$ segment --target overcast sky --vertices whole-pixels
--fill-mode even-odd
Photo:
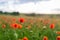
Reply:
[[[0,10],[5,11],[11,12],[14,11],[18,11],[24,13],[33,13],[31,12],[40,13],[55,13],[59,12],[60,14],[60,0],[0,0]]]

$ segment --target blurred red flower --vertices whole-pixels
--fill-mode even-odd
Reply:
[[[60,34],[60,31],[55,32],[58,34]]]
[[[4,24],[3,23],[2,28],[5,28],[7,26]]]
[[[27,29],[28,29],[32,28],[31,27],[29,24],[27,27],[26,25]]]
[[[18,28],[18,24],[16,23],[12,24],[11,23],[11,27],[15,29]]]
[[[50,24],[50,28],[53,29],[55,28],[55,25],[54,24]]]
[[[18,24],[18,28],[21,29],[22,27],[22,25],[20,24]]]
[[[25,19],[23,18],[19,18],[19,22],[24,23]]]
[[[12,18],[12,21],[16,21],[16,19],[14,18]]]
[[[28,38],[26,37],[24,37],[23,40],[28,40]]]
[[[60,36],[57,36],[56,40],[60,40]]]
[[[43,40],[48,40],[48,38],[49,37],[45,36],[44,35]]]

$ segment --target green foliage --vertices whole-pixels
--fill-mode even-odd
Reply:
[[[43,37],[46,36],[47,36],[49,40],[56,40],[57,34],[54,32],[55,31],[49,28],[43,29],[45,28],[39,28],[34,24],[31,29],[26,29],[23,25],[23,28],[21,29],[11,29],[9,25],[7,23],[6,26],[8,28],[3,28],[5,29],[1,28],[1,24],[0,27],[0,40],[16,40],[21,39],[25,36],[28,37],[29,40],[43,40]],[[42,24],[42,26],[43,26],[43,25]],[[55,30],[56,30],[56,29],[55,28]]]
[[[4,20],[3,18],[5,18],[1,16],[2,18],[0,20],[2,23],[0,25],[0,40],[16,40],[23,39],[25,37],[29,38],[27,39],[30,40],[43,40],[43,37],[46,36],[48,37],[48,40],[56,40],[57,36],[60,36],[60,35],[57,34],[56,31],[60,31],[60,26],[57,24],[56,24],[54,29],[52,29],[50,28],[50,24],[44,25],[45,24],[41,21],[37,22],[35,22],[35,20],[33,20],[34,22],[35,23],[31,22],[34,24],[30,24],[29,20],[31,19],[29,19],[27,22],[23,23],[18,23],[21,24],[22,26],[22,28],[20,29],[15,29],[11,28],[10,23],[8,23],[12,21],[7,19],[9,19],[9,15],[8,18]],[[2,28],[2,24],[5,24],[6,26],[6,28]],[[30,25],[32,27],[29,29],[25,26]],[[18,22],[19,21],[16,22],[17,24]],[[37,24],[38,22],[39,26]],[[46,26],[46,28],[43,27]],[[14,14],[15,12],[12,13]],[[35,19],[37,20],[39,19]],[[15,14],[15,15],[16,15],[17,14]],[[14,17],[14,16],[13,15],[13,17]],[[11,16],[11,18],[12,18],[12,17]],[[6,21],[7,21],[7,22],[6,23]],[[13,22],[14,22],[14,21],[13,20]]]
[[[21,14],[18,12],[6,12],[0,11],[0,14],[11,15],[16,15],[14,16],[19,15]]]
[[[19,15],[19,12],[12,12],[11,15]]]

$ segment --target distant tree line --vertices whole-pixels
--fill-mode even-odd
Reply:
[[[21,15],[22,14],[26,16],[35,16],[33,17],[38,16],[48,16],[52,18],[55,17],[60,17],[60,14],[45,14],[39,13],[41,14],[35,13],[27,13],[29,14],[24,13],[14,12],[6,12],[0,11],[0,14],[11,15]]]
[[[24,14],[27,16],[37,16],[37,14],[33,13],[29,13],[31,14]]]
[[[6,12],[0,11],[0,14],[11,15],[19,15],[21,13],[17,12]]]

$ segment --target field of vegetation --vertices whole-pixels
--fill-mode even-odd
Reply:
[[[16,16],[12,15],[0,15],[0,40],[60,40],[60,17],[54,16],[49,15],[51,16],[44,15],[46,16],[33,16],[19,15]]]

